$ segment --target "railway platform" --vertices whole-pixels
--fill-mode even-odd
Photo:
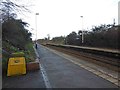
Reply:
[[[37,52],[40,63],[40,70],[33,72],[28,72],[26,75],[14,77],[3,77],[3,88],[110,88],[117,89],[118,87],[118,86],[99,76],[93,73],[78,65],[70,61],[73,61],[73,58],[69,58],[61,53],[56,53],[56,51],[47,48],[43,46],[38,44]]]
[[[89,71],[70,61],[70,60],[74,60],[71,58],[66,58],[66,56],[65,56],[61,53],[57,53],[53,50],[52,50],[40,45],[38,45],[38,50],[40,61],[46,73],[46,75],[48,78],[47,80],[49,81],[50,87],[55,88],[117,88],[118,86],[112,83],[105,79],[104,79],[97,75]]]

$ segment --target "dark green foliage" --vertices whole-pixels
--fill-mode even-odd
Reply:
[[[32,39],[30,39],[31,35],[31,32],[30,34],[26,28],[25,30],[26,23],[24,22],[21,21],[23,20],[17,20],[13,18],[8,20],[4,22],[3,21],[2,32],[2,38],[3,40],[8,42],[12,45],[19,48],[20,49],[25,49],[25,45]]]
[[[100,26],[100,28],[101,30],[93,31],[88,34],[85,35],[85,45],[89,46],[98,47],[112,48],[116,49],[120,48],[118,46],[118,36],[120,33],[120,29],[119,31],[118,27],[105,28],[105,29],[103,28],[102,30],[101,28]]]
[[[0,9],[2,13],[1,14],[0,20],[2,24],[2,69],[3,73],[5,73],[6,75],[7,69],[7,65],[9,58],[9,57],[13,57],[12,53],[19,52],[24,52],[26,60],[26,62],[30,62],[35,60],[35,53],[33,47],[31,36],[32,35],[26,28],[28,25],[28,23],[24,22],[20,19],[16,19],[17,15],[17,13],[19,13],[25,11],[30,11],[23,5],[19,5],[15,3],[11,0],[3,0],[0,4]]]
[[[65,40],[65,37],[61,36],[59,37],[54,37],[52,40],[53,43],[60,44],[64,44]]]
[[[79,35],[78,37],[76,32],[73,32],[69,34],[66,39],[68,41],[65,43],[72,45],[77,45],[79,41]]]
[[[13,57],[24,57],[25,56],[24,52],[22,52],[18,51],[20,52],[15,52],[10,55]]]
[[[92,31],[84,31],[84,42],[82,45],[81,41],[82,33],[81,29],[78,33],[78,34],[75,32],[70,33],[66,38],[67,42],[67,44],[74,45],[81,45],[88,46],[97,47],[110,48],[119,49],[118,44],[119,44],[118,39],[118,38],[120,34],[120,26],[116,26],[108,24],[109,25],[104,25],[96,26],[92,28]]]
[[[9,59],[9,57],[11,57],[11,55],[12,53],[19,52],[19,51],[25,52],[25,54],[27,58],[26,59],[27,61],[26,62],[28,62],[31,61],[31,57],[32,57],[32,61],[33,61],[33,57],[32,54],[28,54],[26,53],[27,51],[29,51],[29,48],[26,47],[30,43],[32,43],[30,36],[31,37],[31,33],[30,32],[29,33],[27,29],[24,28],[27,26],[27,23],[23,22],[22,20],[19,19],[10,18],[2,23],[2,49],[3,49],[3,60],[2,60],[3,73],[5,71],[6,72],[7,68],[8,59]],[[28,56],[30,59],[29,59],[29,61],[28,61]],[[30,58],[29,55],[31,56]],[[34,51],[32,51],[34,53]],[[30,52],[30,53],[32,53]],[[33,48],[33,47],[32,47]],[[25,51],[26,51],[26,52]]]
[[[24,51],[26,60],[26,63],[30,62],[35,61],[36,57],[35,51],[34,51],[33,47],[33,43],[29,43],[24,47],[26,47],[26,51]]]

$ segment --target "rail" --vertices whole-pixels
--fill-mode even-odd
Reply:
[[[66,52],[78,55],[78,56],[81,55],[81,56],[89,58],[94,60],[100,62],[111,65],[115,67],[116,67],[116,70],[119,66],[120,68],[120,63],[119,65],[120,61],[119,59],[120,57],[120,52],[116,50],[117,51],[113,50],[115,51],[111,50],[106,49],[108,50],[104,49],[106,50],[98,48],[85,47],[77,46],[69,45],[65,45],[51,44],[47,44],[44,46],[47,46],[59,48],[66,50],[64,51]],[[77,53],[72,52],[74,51],[77,51]]]
[[[98,48],[86,47],[77,46],[69,45],[65,45],[51,44],[45,44],[48,45],[58,47],[62,47],[68,49],[76,50],[77,51],[89,53],[99,55],[106,56],[112,58],[119,59],[120,57],[120,51],[118,50],[116,50],[112,51],[114,50],[102,49]]]

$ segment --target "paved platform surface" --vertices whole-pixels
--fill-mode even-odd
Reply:
[[[117,88],[117,86],[106,80],[86,70],[82,68],[77,65],[76,65],[68,60],[50,51],[44,47],[40,45],[38,47],[38,51],[40,59],[40,62],[43,66],[45,71],[46,71],[49,82],[52,88]]]
[[[3,79],[2,84],[3,88],[46,88],[46,86],[53,88],[117,88],[117,86],[106,80],[84,69],[77,65],[62,57],[50,51],[44,47],[40,45],[38,45],[38,47],[37,51],[39,55],[41,65],[43,69],[41,70],[36,71],[32,72],[29,72],[25,75],[18,76],[14,77],[8,77],[4,76]],[[43,75],[44,73],[44,77]],[[42,72],[43,71],[45,72]]]
[[[25,75],[15,76],[10,77],[4,76],[2,82],[2,88],[45,88],[45,86],[43,78],[41,73],[40,70],[38,70],[36,71],[29,72]]]

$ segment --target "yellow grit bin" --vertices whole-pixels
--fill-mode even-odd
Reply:
[[[26,74],[26,68],[25,57],[11,57],[13,58],[9,58],[8,65],[7,76],[18,75],[22,74]]]

